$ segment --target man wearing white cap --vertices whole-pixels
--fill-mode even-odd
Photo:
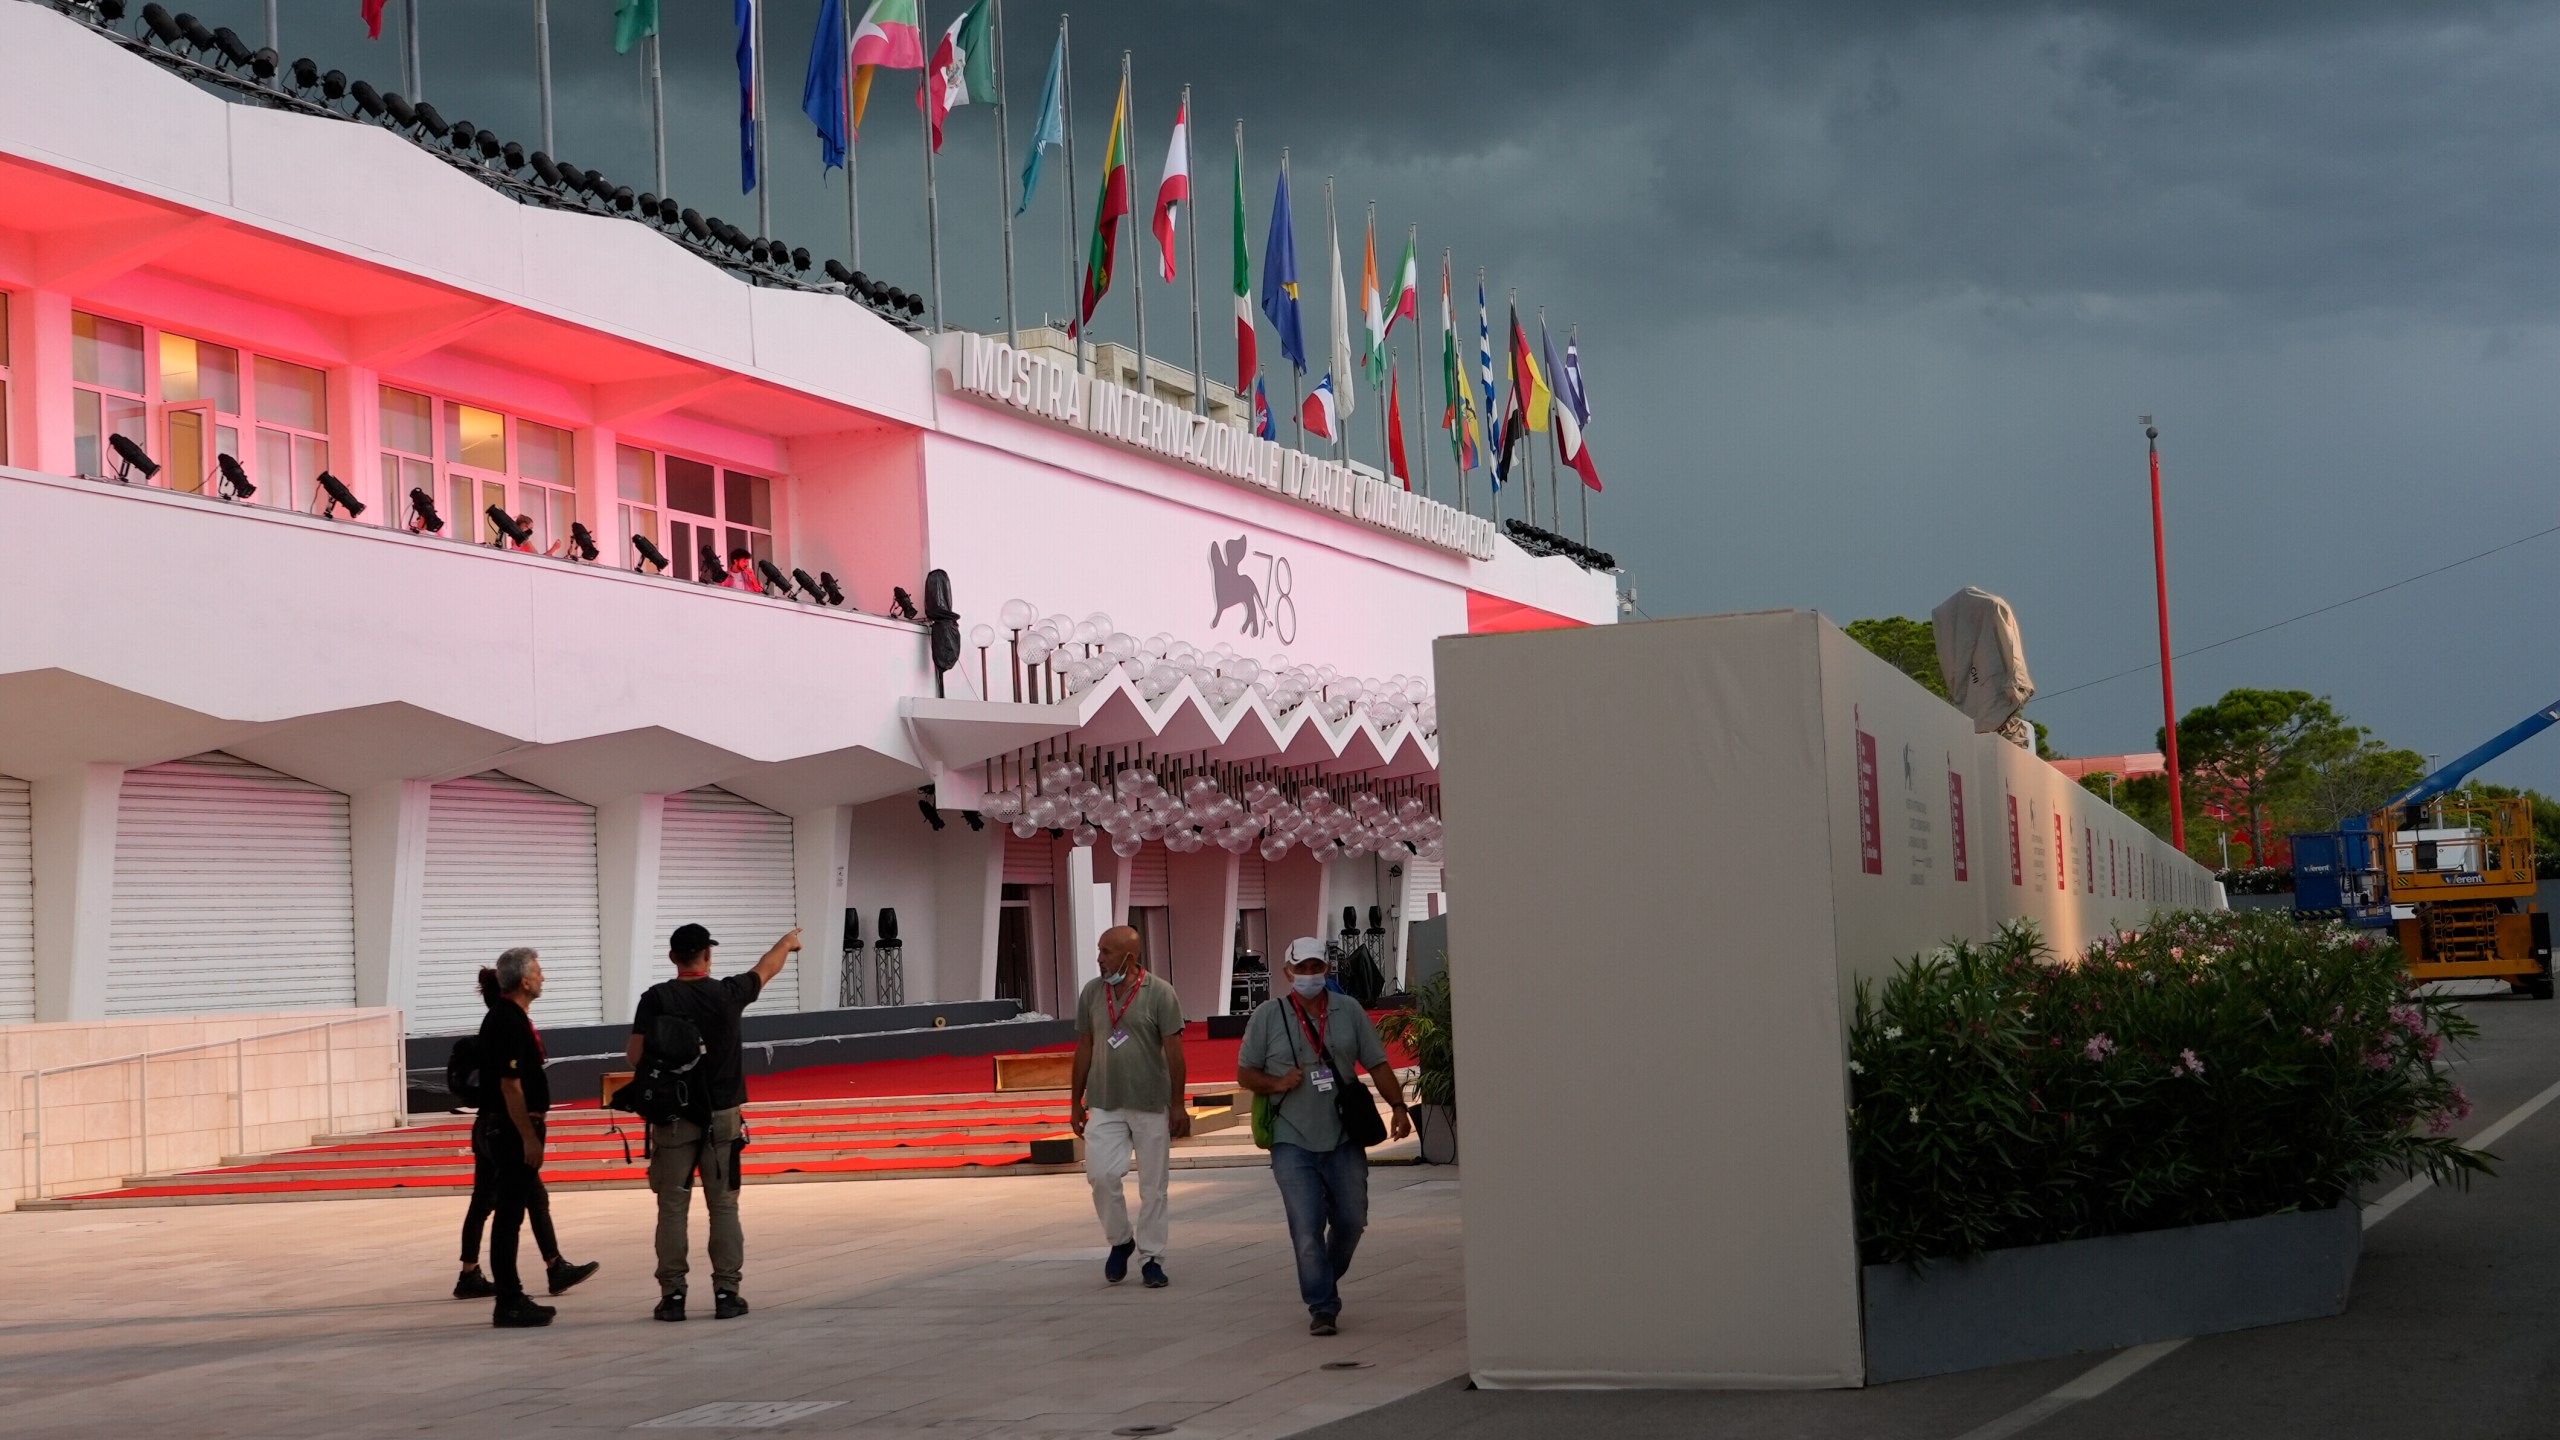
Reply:
[[[1328,988],[1329,966],[1322,940],[1305,936],[1290,943],[1284,961],[1290,992],[1262,1003],[1252,1014],[1239,1053],[1238,1083],[1253,1093],[1273,1097],[1271,1163],[1289,1224],[1302,1298],[1310,1313],[1310,1334],[1336,1335],[1341,1302],[1338,1289],[1366,1225],[1369,1166],[1362,1146],[1345,1134],[1337,1109],[1338,1087],[1358,1085],[1357,1073],[1365,1069],[1393,1110],[1392,1136],[1400,1140],[1412,1132],[1403,1091],[1375,1027],[1356,1000]]]

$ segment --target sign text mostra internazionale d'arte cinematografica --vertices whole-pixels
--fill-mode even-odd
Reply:
[[[1030,415],[1079,430],[1408,539],[1483,561],[1495,557],[1493,522],[1411,493],[1400,486],[1199,416],[1189,410],[974,333],[946,333],[936,340],[937,367],[954,393],[983,398]]]

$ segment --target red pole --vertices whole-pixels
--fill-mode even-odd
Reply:
[[[2158,430],[2146,420],[2155,547],[2155,592],[2157,597],[2164,718],[2164,758],[2168,781],[2173,843],[2184,853],[2186,844],[2181,774],[2176,731],[2178,716],[2175,698],[2165,558],[2165,526],[2157,444]]]

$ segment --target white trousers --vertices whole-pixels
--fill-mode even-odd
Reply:
[[[1109,1244],[1116,1246],[1135,1241],[1139,1261],[1164,1258],[1169,1242],[1169,1115],[1163,1110],[1095,1110],[1089,1111],[1085,1137],[1085,1162],[1096,1210]],[[1140,1209],[1133,1233],[1122,1184],[1134,1158],[1139,1175]]]

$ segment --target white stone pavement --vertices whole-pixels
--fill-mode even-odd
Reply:
[[[554,1209],[566,1250],[604,1263],[546,1331],[493,1331],[486,1303],[448,1299],[461,1199],[385,1199],[0,1216],[0,1431],[12,1437],[596,1436],[715,1401],[840,1401],[774,1429],[693,1433],[948,1437],[1083,1436],[1154,1423],[1198,1439],[1284,1436],[1450,1379],[1465,1370],[1456,1170],[1381,1166],[1373,1172],[1372,1223],[1346,1292],[1344,1334],[1307,1337],[1276,1193],[1259,1168],[1176,1172],[1171,1289],[1101,1283],[1099,1233],[1080,1177],[1020,1177],[750,1187],[746,1193],[748,1318],[713,1322],[696,1208],[695,1318],[676,1326],[651,1321],[650,1195],[630,1190],[559,1196]],[[1327,1372],[1325,1361],[1366,1361],[1371,1368]]]

